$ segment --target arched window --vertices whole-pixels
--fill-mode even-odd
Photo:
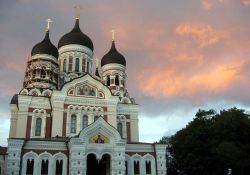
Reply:
[[[108,74],[107,79],[107,86],[110,86],[110,76]]]
[[[88,116],[86,115],[84,115],[82,121],[82,129],[86,128],[88,125]]]
[[[76,133],[76,116],[74,113],[71,117],[71,133]]]
[[[49,160],[42,160],[41,165],[41,174],[43,175],[47,174],[46,175],[48,174],[49,164]]]
[[[117,74],[115,77],[115,85],[118,86],[119,86],[119,76]]]
[[[42,120],[41,118],[37,118],[36,120],[35,131],[35,136],[41,136],[41,132]]]
[[[58,175],[63,174],[63,160],[56,160],[56,175]]]
[[[85,72],[86,71],[85,67],[86,63],[85,64],[86,61],[84,57],[82,60],[82,72]]]
[[[68,60],[64,59],[63,62],[63,72],[66,72],[66,63],[67,65],[66,61]]]
[[[139,161],[134,161],[134,173],[135,175],[139,175],[140,173],[140,165]]]
[[[35,78],[36,76],[36,70],[33,70],[32,74],[32,78]]]
[[[69,58],[68,71],[71,72],[72,72],[73,61],[73,57],[71,55]]]
[[[94,121],[96,121],[99,117],[98,116],[94,116]]]
[[[28,175],[33,175],[34,169],[34,159],[30,160],[30,159],[27,160],[26,173]]]
[[[76,58],[75,65],[75,72],[79,72],[79,58]]]
[[[123,134],[122,123],[120,122],[118,122],[117,127],[117,129],[123,139]]]
[[[146,174],[151,174],[151,161],[146,161]]]
[[[40,77],[43,78],[47,77],[46,76],[46,74],[45,70],[42,69],[40,73]]]

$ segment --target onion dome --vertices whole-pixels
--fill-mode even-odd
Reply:
[[[60,41],[59,39],[58,48],[59,48],[63,46],[73,44],[77,44],[88,47],[90,49],[93,51],[93,44],[91,40],[88,36],[83,33],[82,32],[79,26],[79,18],[76,18],[76,20],[74,28],[68,33],[61,37]]]
[[[101,61],[101,66],[103,66],[107,64],[111,64],[113,63],[120,64],[124,66],[126,66],[126,61],[123,55],[118,52],[115,46],[115,42],[113,39],[112,43],[111,48],[108,53],[106,53],[103,57]]]
[[[18,104],[18,94],[15,94],[12,98],[10,104]]]
[[[54,56],[56,58],[58,58],[58,51],[56,47],[51,43],[49,36],[49,30],[47,30],[45,36],[45,38],[39,43],[35,45],[32,49],[31,54],[32,56],[38,54],[46,54]]]

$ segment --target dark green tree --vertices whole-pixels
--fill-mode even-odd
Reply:
[[[178,132],[168,140],[168,150],[170,154],[168,164],[168,175],[182,174],[191,175],[224,175],[228,174],[228,168],[232,169],[232,175],[250,175],[250,119],[248,114],[246,114],[244,110],[234,108],[227,110],[223,110],[218,113],[213,110],[206,111],[204,110],[199,110],[196,115],[193,121],[189,123],[186,127]]]

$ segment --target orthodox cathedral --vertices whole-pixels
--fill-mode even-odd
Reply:
[[[58,47],[52,44],[49,37],[50,31],[50,19],[48,23],[44,39],[33,47],[26,67],[23,85],[19,93],[14,95],[10,103],[11,114],[9,139],[7,148],[0,147],[0,174],[15,175],[91,175],[166,175],[166,145],[143,143],[139,143],[138,115],[139,107],[126,90],[126,60],[116,47],[114,37],[112,37],[111,48],[102,58],[99,65],[98,60],[94,65],[93,55],[94,47],[90,38],[81,31],[78,16],[73,29],[59,40]]]

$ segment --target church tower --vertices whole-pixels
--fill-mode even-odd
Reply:
[[[110,50],[104,55],[101,61],[102,73],[102,80],[105,85],[108,86],[114,95],[117,95],[122,98],[127,96],[126,87],[126,61],[124,56],[116,50],[114,35],[114,30],[112,30],[112,41]],[[131,100],[127,98],[126,102],[124,103],[129,103],[127,100]]]
[[[63,84],[71,80],[86,74],[92,74],[92,63],[93,51],[94,49],[93,44],[90,38],[81,31],[79,24],[79,20],[80,20],[79,16],[77,16],[75,21],[75,25],[73,29],[68,33],[61,37],[58,44],[59,55],[60,75],[59,81],[59,85],[61,88]]]
[[[49,37],[51,19],[48,19],[48,24],[46,30],[44,39],[33,47],[31,53],[31,59],[29,59],[27,64],[24,81],[23,84],[23,89],[20,93],[24,95],[43,96],[50,96],[51,94],[51,90],[57,89],[58,85],[58,51],[56,47],[52,44]]]

